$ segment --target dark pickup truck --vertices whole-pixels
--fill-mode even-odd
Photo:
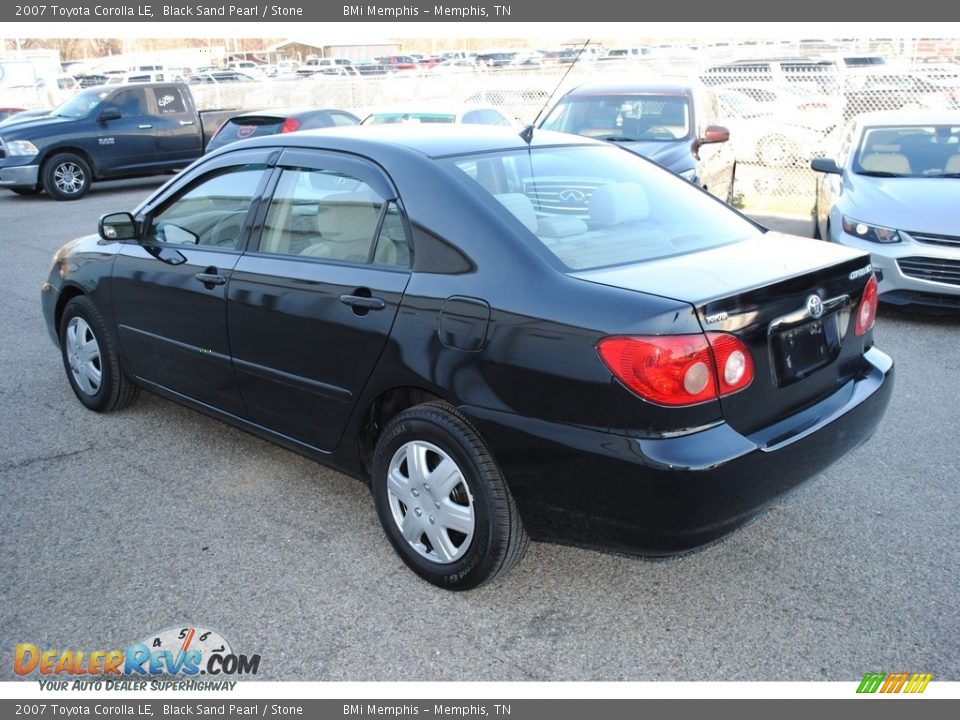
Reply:
[[[34,195],[44,190],[56,200],[75,200],[85,195],[94,181],[158,174],[183,168],[202,155],[208,135],[237,111],[197,111],[188,87],[181,83],[149,83],[145,84],[99,86],[83,90],[48,115],[0,128],[0,186],[22,195]]]

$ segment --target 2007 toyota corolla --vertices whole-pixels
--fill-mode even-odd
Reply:
[[[381,523],[400,557],[425,580],[450,589],[469,589],[509,569],[520,558],[529,537],[648,554],[671,554],[712,541],[868,438],[884,413],[892,387],[892,362],[871,341],[878,291],[866,253],[768,232],[683,180],[624,150],[582,138],[536,131],[530,142],[502,129],[389,127],[334,130],[266,137],[228,146],[193,165],[133,211],[102,217],[98,234],[72,241],[57,253],[42,292],[43,313],[62,354],[67,377],[79,400],[95,411],[119,410],[142,386],[289,447],[369,482]]]

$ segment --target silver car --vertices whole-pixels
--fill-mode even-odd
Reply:
[[[913,304],[944,308],[960,308],[960,111],[926,111],[875,112],[857,117],[843,131],[835,158],[815,158],[810,165],[818,173],[814,236],[870,252],[883,301],[899,305]]]

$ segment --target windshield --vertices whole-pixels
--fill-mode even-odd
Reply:
[[[689,100],[685,95],[612,94],[608,95],[566,96],[556,105],[542,124],[543,129],[553,130],[613,141],[671,141],[689,138],[691,131]]]
[[[519,224],[518,231],[524,234],[523,227],[569,269],[580,270],[647,261],[737,242],[761,233],[756,226],[688,182],[650,162],[620,148],[596,146],[542,148],[448,158],[440,161],[458,176],[467,176],[478,195],[499,213],[506,209]]]
[[[109,95],[111,91],[100,89],[92,89],[78,93],[72,98],[55,109],[51,114],[58,116],[70,118],[80,118],[85,117],[101,104],[102,101]]]
[[[902,126],[865,127],[853,160],[853,171],[858,174],[886,177],[960,177],[960,125],[912,125]]]

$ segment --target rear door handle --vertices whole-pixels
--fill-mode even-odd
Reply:
[[[195,121],[190,121],[180,120],[179,123],[182,126],[186,126],[193,125]]]
[[[150,129],[153,127],[152,124],[139,124],[138,127],[140,129]]]
[[[359,308],[367,310],[383,310],[386,306],[385,300],[375,297],[366,297],[354,295],[349,295],[345,294],[340,296],[340,302],[355,308]]]
[[[208,287],[216,285],[222,285],[226,283],[226,277],[215,272],[198,272],[195,276],[196,279]]]

